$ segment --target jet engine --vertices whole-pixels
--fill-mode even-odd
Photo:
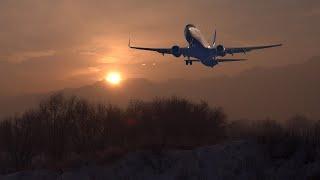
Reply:
[[[216,49],[217,49],[217,54],[218,56],[222,56],[222,57],[226,55],[225,49],[223,45],[218,45]]]
[[[178,57],[180,57],[182,54],[181,50],[179,46],[173,46],[171,50],[173,55],[173,56]]]

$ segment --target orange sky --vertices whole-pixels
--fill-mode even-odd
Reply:
[[[316,0],[285,0],[281,1],[275,0],[265,1],[245,0],[241,1],[231,0],[179,0],[175,1],[125,0],[110,1],[102,0],[59,0],[55,1],[47,0],[1,0],[0,5],[0,82],[1,86],[0,95],[11,95],[28,92],[41,92],[68,87],[80,86],[102,79],[107,72],[113,70],[121,70],[126,78],[141,77],[161,81],[173,78],[198,78],[233,74],[257,66],[277,66],[304,61],[313,56],[319,55],[320,29],[319,21],[320,15],[320,2]],[[246,57],[252,60],[244,63],[230,63],[218,66],[213,69],[205,67],[199,64],[192,67],[185,66],[183,60],[151,53],[134,51],[127,48],[128,38],[130,34],[135,45],[155,47],[170,47],[175,44],[182,46],[186,45],[183,35],[183,28],[188,23],[193,23],[199,27],[208,40],[211,39],[212,33],[217,28],[218,36],[218,42],[228,46],[256,45],[274,43],[284,43],[285,47],[252,53]]]

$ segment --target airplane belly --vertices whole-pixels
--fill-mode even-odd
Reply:
[[[205,66],[212,67],[213,67],[219,63],[215,60],[211,58],[206,58],[208,59],[200,59],[201,63],[205,65]]]

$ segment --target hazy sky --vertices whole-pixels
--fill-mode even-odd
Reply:
[[[319,55],[320,29],[320,0],[270,0],[266,1],[258,0],[178,0],[174,1],[168,0],[157,1],[143,0],[119,0],[115,1],[97,0],[0,0],[0,82],[1,86],[0,95],[4,95],[31,92],[42,92],[66,87],[81,86],[102,79],[107,72],[113,70],[120,70],[126,78],[137,77],[142,77],[160,81],[172,78],[198,78],[237,73],[256,66],[276,66],[302,62],[313,56]],[[134,45],[157,47],[170,47],[175,44],[182,46],[186,45],[183,35],[184,26],[189,23],[193,23],[199,27],[209,41],[215,28],[218,33],[218,42],[228,46],[256,45],[274,43],[284,43],[283,47],[253,53],[247,56],[251,61],[221,65],[213,69],[205,67],[199,64],[192,67],[185,66],[183,60],[146,52],[138,52],[127,48],[129,34]]]

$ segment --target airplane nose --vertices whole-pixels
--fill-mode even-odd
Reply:
[[[186,25],[184,32],[184,35],[187,41],[187,42],[191,43],[192,42],[192,38],[190,30],[191,27],[195,27],[195,26],[191,24],[187,24],[189,25]]]
[[[186,28],[190,29],[188,28],[193,27],[195,28],[195,25],[191,24],[187,24],[186,27]]]
[[[196,27],[192,24],[187,24],[185,28],[185,32],[184,30],[185,33],[185,37],[189,32],[191,30],[189,29],[193,27],[194,28]]]

